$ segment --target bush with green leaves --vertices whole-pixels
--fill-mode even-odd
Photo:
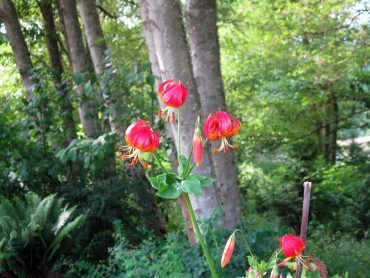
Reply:
[[[138,228],[136,233],[141,236],[142,242],[137,245],[133,245],[128,238],[121,222],[115,221],[115,245],[109,249],[110,258],[97,264],[84,260],[79,260],[65,277],[75,277],[76,273],[80,277],[151,277],[210,277],[210,272],[199,244],[190,245],[184,232],[176,230],[168,233],[165,238],[156,237],[151,232]],[[222,253],[230,232],[220,229],[214,229],[214,225],[217,221],[217,214],[207,221],[201,221],[200,224],[219,277],[237,277],[242,275],[249,266],[247,258],[248,252],[240,235],[237,236],[237,241],[232,259],[226,268],[220,268],[220,262]],[[268,260],[271,252],[279,247],[278,237],[284,234],[288,229],[277,226],[276,222],[268,221],[264,218],[255,216],[242,221],[240,228],[245,232],[247,241],[258,258]]]
[[[55,195],[51,195],[43,199],[34,194],[26,194],[24,200],[16,197],[10,200],[2,197],[0,201],[0,269],[3,275],[7,275],[19,277],[45,277],[52,272],[61,256],[67,252],[74,241],[72,235],[84,223],[85,215],[74,216],[75,207],[68,207],[68,205],[64,205],[64,200]]]
[[[321,226],[314,229],[310,229],[307,245],[307,254],[310,254],[323,260],[327,267],[329,275],[341,274],[342,278],[347,271],[348,273],[348,277],[353,277],[364,278],[368,277],[368,267],[370,259],[370,239],[357,240],[347,234],[339,232],[332,233],[323,226]]]

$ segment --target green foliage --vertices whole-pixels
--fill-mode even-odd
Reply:
[[[369,163],[349,164],[344,162],[340,164],[325,168],[321,167],[317,167],[317,174],[322,177],[322,182],[317,184],[313,189],[312,211],[313,219],[312,226],[314,227],[320,223],[324,223],[327,228],[332,231],[339,231],[351,234],[355,236],[359,239],[366,238],[368,233],[370,217],[369,212],[370,205],[368,188],[370,183],[370,175],[365,169],[369,168]],[[321,209],[325,206],[325,210]]]
[[[348,277],[367,277],[366,274],[368,271],[368,263],[370,259],[369,249],[370,243],[369,239],[366,239],[359,241],[338,231],[335,233],[329,232],[323,225],[314,229],[310,229],[309,238],[307,245],[307,253],[324,261],[327,267],[330,276],[331,275],[340,274],[342,277],[348,271]]]
[[[189,161],[185,156],[181,155],[180,158],[180,162],[178,168],[178,176],[174,173],[170,172],[163,173],[151,178],[150,179],[151,184],[158,192],[155,194],[161,197],[169,199],[175,199],[179,197],[183,192],[190,194],[198,195],[202,195],[202,187],[212,184],[214,181],[214,179],[196,175],[197,174],[190,174],[194,166],[189,167]]]
[[[210,277],[210,273],[199,244],[191,246],[183,232],[175,231],[168,233],[165,238],[154,237],[153,234],[140,229],[135,232],[143,239],[139,245],[133,246],[128,239],[120,221],[116,221],[115,226],[115,245],[109,249],[110,258],[97,264],[82,260],[77,262],[71,273],[79,273],[79,277],[180,277]],[[225,269],[221,269],[219,264],[223,250],[230,232],[213,228],[221,212],[220,210],[212,218],[206,221],[201,221],[200,225],[206,240],[211,255],[216,264],[217,272],[220,277],[236,277],[242,275],[249,266],[247,258],[248,252],[244,244],[241,234],[237,233],[235,249],[231,260]],[[286,229],[278,227],[273,221],[263,218],[254,217],[243,221],[241,227],[247,236],[247,241],[257,258],[266,260],[270,258],[272,251],[279,248],[278,237],[286,233]]]
[[[178,235],[173,233],[168,235],[166,239],[156,238],[151,234],[143,233],[144,231],[137,231],[144,238],[141,245],[135,248],[131,247],[124,234],[121,222],[116,222],[115,229],[115,237],[116,245],[109,250],[110,256],[107,261],[97,265],[82,261],[77,262],[76,266],[80,273],[85,273],[82,277],[152,277],[204,277],[207,268],[204,261],[198,259],[200,250],[199,246],[191,248],[184,234]]]
[[[88,140],[80,139],[75,139],[65,148],[56,153],[56,157],[60,159],[62,163],[66,163],[80,161],[82,164],[84,169],[88,169],[93,172],[100,170],[103,168],[107,156],[114,157],[114,148],[116,140],[116,136],[113,132],[108,134],[104,134],[95,139]]]
[[[36,194],[26,194],[26,201],[16,198],[9,200],[2,197],[0,204],[0,237],[2,238],[0,242],[0,254],[1,270],[23,277],[27,275],[37,277],[43,277],[53,270],[53,268],[62,254],[66,254],[70,245],[75,240],[71,240],[73,235],[76,231],[83,223],[85,219],[84,215],[73,216],[76,207],[63,206],[64,200],[53,195],[40,199]]]

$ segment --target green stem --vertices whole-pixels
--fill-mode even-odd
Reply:
[[[188,171],[190,162],[192,156],[193,148],[193,144],[191,144],[191,146],[188,157],[186,166],[184,171],[184,175],[181,177],[185,179],[190,173],[193,168],[192,167],[190,171]]]
[[[244,234],[242,230],[238,229],[237,229],[233,232],[236,233],[238,231],[241,233],[243,240],[248,250],[248,251],[253,258],[254,256],[248,244]]]
[[[178,135],[177,133],[178,137],[178,153],[177,158],[178,156],[178,160],[180,163],[181,147],[181,135],[180,137],[181,131],[181,121],[180,108],[178,108]]]
[[[185,198],[186,203],[189,210],[189,213],[192,220],[193,224],[204,253],[205,253],[206,259],[211,271],[214,278],[217,278],[218,276],[212,260],[207,247],[204,240],[197,222],[192,205],[188,194],[187,193],[183,193]]]
[[[154,157],[156,161],[164,171],[168,174],[170,173],[163,165],[160,161],[160,160],[156,152],[154,152]]]

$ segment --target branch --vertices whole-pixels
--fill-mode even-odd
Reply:
[[[365,109],[363,110],[357,111],[349,115],[344,116],[340,118],[334,120],[330,122],[325,123],[310,131],[310,132],[298,137],[292,138],[288,140],[280,142],[281,144],[285,144],[290,142],[299,140],[309,136],[315,133],[324,127],[328,125],[334,124],[352,117],[355,115],[370,111],[369,109]]]
[[[112,14],[102,7],[101,5],[97,4],[96,7],[107,16],[114,19],[116,19],[120,16]]]

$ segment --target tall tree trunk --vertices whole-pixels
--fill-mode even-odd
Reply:
[[[75,123],[73,117],[73,108],[68,98],[68,90],[66,87],[65,83],[62,82],[62,75],[64,71],[60,53],[58,45],[57,34],[53,15],[53,11],[51,3],[49,0],[42,0],[38,2],[44,22],[44,26],[46,38],[46,43],[49,56],[50,60],[51,68],[53,76],[53,81],[60,98],[61,103],[61,115],[64,115],[64,119],[62,124],[65,131],[65,146],[69,145],[72,140],[77,137],[76,132]]]
[[[217,22],[217,8],[215,0],[187,0],[186,5],[186,19],[188,30],[193,70],[200,99],[203,115],[205,117],[218,110],[226,111],[227,109],[220,65],[220,49],[218,37]],[[239,192],[239,185],[236,165],[233,153],[230,151],[224,155],[220,154],[212,156],[212,161],[214,166],[216,178],[216,182],[221,198],[221,203],[224,207],[223,222],[227,229],[234,230],[241,216],[241,208]],[[212,141],[212,148],[218,148],[220,143]]]
[[[94,70],[97,75],[102,75],[107,70],[105,60],[105,55],[107,48],[104,38],[103,31],[101,27],[99,16],[97,12],[96,5],[94,0],[78,0],[77,2],[84,29],[91,58],[94,66]],[[146,227],[155,231],[155,233],[159,235],[163,234],[164,228],[162,221],[160,221],[159,216],[154,197],[154,191],[149,185],[150,183],[146,177],[144,168],[139,166],[131,168],[129,172],[132,179],[135,184],[135,193]],[[125,128],[122,123],[123,118],[121,101],[118,96],[123,95],[122,91],[109,93],[102,83],[101,88],[108,108],[113,111],[109,118],[110,127],[112,131],[117,131],[121,138],[123,139]]]
[[[78,7],[84,28],[87,41],[95,72],[98,76],[104,74],[107,69],[105,64],[105,55],[107,48],[96,7],[96,4],[94,0],[78,0]],[[124,135],[124,128],[122,124],[123,117],[122,112],[122,101],[123,91],[117,91],[109,92],[101,83],[102,92],[106,103],[106,107],[110,109],[109,118],[109,122],[112,130],[118,132],[121,137]]]
[[[171,0],[140,0],[139,2],[142,18],[144,31],[153,74],[157,76],[163,81],[167,79],[176,79],[181,81],[188,89],[188,98],[184,105],[180,108],[181,112],[181,152],[187,155],[191,146],[196,118],[201,111],[195,81],[193,76],[184,27],[182,22],[180,2]],[[209,218],[220,204],[214,184],[204,188],[202,197],[194,196],[190,196],[197,218],[204,219]],[[213,177],[213,167],[211,163],[209,150],[205,150],[202,167],[196,169],[197,173],[204,176]],[[172,138],[176,138],[177,130],[177,124],[172,124]],[[166,129],[170,126],[166,124]]]
[[[100,134],[100,130],[97,118],[97,110],[92,100],[87,97],[84,93],[84,85],[88,82],[89,72],[88,64],[86,63],[87,59],[83,43],[83,38],[78,19],[76,4],[75,0],[57,0],[65,26],[69,51],[72,63],[72,67],[74,75],[81,75],[83,76],[81,84],[77,84],[77,91],[79,98],[79,113],[82,125],[86,135],[88,138],[92,138]]]
[[[34,90],[36,86],[37,82],[31,78],[30,70],[33,68],[32,62],[30,58],[30,54],[23,35],[16,11],[13,2],[10,0],[0,0],[0,19],[4,22],[8,39],[9,39],[16,61],[16,65],[18,69],[28,97],[30,100],[34,100]]]

